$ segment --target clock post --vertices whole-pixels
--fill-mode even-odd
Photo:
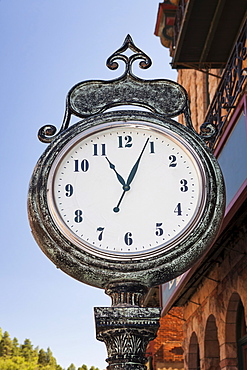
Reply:
[[[74,85],[67,95],[65,115],[59,133],[53,125],[45,125],[39,130],[38,137],[42,142],[50,144],[40,158],[34,170],[30,183],[28,198],[28,208],[29,220],[34,237],[42,250],[57,267],[79,281],[104,290],[112,299],[112,307],[95,307],[96,338],[105,343],[108,353],[108,370],[145,370],[147,344],[155,337],[159,326],[160,308],[142,307],[144,297],[150,287],[157,286],[173,279],[192,267],[208,250],[216,237],[224,215],[225,199],[224,181],[219,166],[208,145],[217,133],[214,124],[203,123],[199,134],[194,130],[191,120],[187,93],[181,85],[169,80],[143,80],[133,74],[132,64],[139,59],[139,66],[145,69],[151,67],[151,59],[134,44],[129,34],[120,48],[107,59],[107,66],[112,70],[118,68],[117,59],[125,62],[125,71],[121,77],[110,81],[100,80],[85,81]],[[110,108],[128,105],[142,107],[146,110],[129,110],[123,109],[109,111]],[[185,127],[172,119],[182,114],[185,119]],[[78,122],[70,126],[71,115],[81,118]],[[125,53],[127,48],[133,53],[129,57]]]
[[[112,307],[108,308],[105,307],[95,308],[96,338],[106,344],[108,355],[107,362],[109,363],[108,370],[132,369],[145,370],[146,368],[145,364],[147,360],[145,354],[148,343],[155,338],[159,326],[160,312],[160,308],[148,308],[140,307],[143,297],[147,291],[147,287],[133,283],[128,283],[122,284],[115,283],[110,285],[106,290],[106,294],[110,295],[112,299]]]

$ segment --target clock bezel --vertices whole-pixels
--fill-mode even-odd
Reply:
[[[205,202],[205,192],[206,182],[205,173],[202,164],[198,155],[192,151],[188,142],[166,127],[154,125],[149,122],[141,123],[137,121],[129,122],[118,122],[104,123],[84,130],[74,137],[64,146],[55,159],[52,165],[48,176],[47,185],[47,202],[49,210],[56,225],[62,234],[66,235],[69,241],[79,248],[96,256],[112,260],[125,261],[131,259],[135,260],[148,258],[166,252],[176,244],[184,240],[193,227],[200,220],[203,210]],[[184,229],[179,233],[168,241],[153,246],[147,250],[142,250],[135,252],[119,252],[111,250],[105,250],[89,243],[78,236],[68,227],[57,208],[55,199],[54,188],[54,183],[58,168],[60,164],[68,154],[72,148],[88,138],[96,134],[100,136],[102,132],[105,132],[112,129],[118,129],[124,125],[127,129],[136,130],[141,129],[151,133],[157,132],[167,137],[184,151],[185,151],[195,164],[196,171],[201,182],[199,192],[199,197],[200,203],[197,207],[197,212],[190,220]]]
[[[79,281],[104,289],[108,284],[117,281],[138,281],[147,286],[152,286],[160,284],[172,279],[181,274],[196,262],[206,251],[214,240],[224,213],[224,185],[222,175],[217,162],[204,143],[193,131],[171,119],[163,118],[148,112],[129,111],[114,111],[87,118],[71,127],[56,137],[41,157],[34,171],[29,190],[29,217],[35,239],[45,254],[62,270]],[[129,256],[125,259],[115,258],[111,259],[104,257],[102,253],[98,254],[81,249],[70,240],[59,230],[50,213],[47,200],[47,184],[51,168],[54,162],[66,145],[70,145],[79,134],[103,124],[109,126],[114,122],[120,123],[131,122],[139,122],[166,128],[183,139],[199,158],[205,175],[206,187],[202,190],[205,195],[205,200],[199,218],[200,222],[193,224],[185,238],[178,238],[173,243],[172,248],[165,248],[163,252],[156,253],[136,259]]]

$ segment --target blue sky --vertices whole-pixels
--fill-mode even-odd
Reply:
[[[47,145],[37,140],[37,130],[47,122],[60,127],[64,112],[66,94],[73,85],[86,79],[112,79],[118,77],[122,71],[109,71],[105,65],[106,58],[120,47],[128,33],[133,37],[135,44],[152,58],[153,66],[147,71],[138,70],[138,75],[144,78],[166,78],[176,80],[176,71],[171,70],[168,50],[161,45],[158,37],[154,36],[154,31],[159,1],[140,0],[110,1],[106,0],[0,0],[1,82],[0,86],[1,122],[1,180],[0,184],[1,206],[0,282],[1,286],[0,327],[9,332],[12,338],[16,336],[21,343],[29,337],[33,344],[45,349],[50,347],[59,364],[66,369],[72,362],[77,366],[84,364],[98,366],[101,370],[107,366],[105,345],[95,339],[93,306],[110,306],[110,300],[103,291],[80,283],[55,268],[35,243],[30,231],[26,208],[28,185],[34,166]]]

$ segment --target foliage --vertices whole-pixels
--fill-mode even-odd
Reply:
[[[7,358],[11,357],[12,353],[13,345],[12,340],[11,340],[8,332],[6,331],[5,331],[2,336],[2,338],[0,344],[0,356]]]
[[[91,365],[90,369],[88,369],[87,365],[83,364],[82,366],[77,369],[77,370],[99,370],[99,368],[92,366]],[[66,369],[69,370],[71,369]]]
[[[11,339],[9,334],[6,330],[3,334],[1,327],[0,330],[0,370],[65,370],[59,365],[58,365],[56,360],[52,353],[51,349],[47,347],[47,350],[37,348],[33,348],[33,344],[31,343],[30,339],[25,339],[24,344],[19,344],[18,339],[16,338]],[[73,363],[66,370],[88,370],[88,366],[83,364],[83,365],[77,369]],[[89,370],[100,370],[93,366]]]
[[[67,370],[76,370],[76,368],[74,364],[72,363],[68,368]]]

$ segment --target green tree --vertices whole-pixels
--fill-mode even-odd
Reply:
[[[12,351],[12,356],[18,356],[20,354],[20,350],[18,340],[16,337],[14,337],[12,342],[13,346]]]
[[[46,354],[47,352],[47,356],[48,364],[54,367],[55,368],[57,364],[56,361],[55,357],[54,357],[52,352],[50,348],[48,347]]]
[[[69,370],[76,370],[76,368],[74,364],[73,363],[66,369]]]
[[[13,344],[8,332],[6,331],[5,331],[0,342],[0,356],[5,357],[10,357],[12,356]]]
[[[48,364],[48,360],[46,352],[42,349],[40,349],[38,355],[38,363],[39,365],[46,366]]]
[[[91,365],[90,370],[98,370],[100,369],[96,367],[96,369],[93,365],[92,367]]]
[[[79,370],[88,370],[88,369],[87,365],[83,364],[82,366],[77,369]]]
[[[49,348],[45,352],[42,348],[40,351],[38,347],[34,348],[30,340],[31,339],[26,339],[22,345],[19,345],[17,338],[11,339],[7,331],[2,334],[2,330],[0,327],[0,370],[65,370],[61,366],[57,364],[56,360],[52,353],[51,349]],[[75,366],[71,364],[68,370],[76,370]]]
[[[33,346],[30,340],[31,339],[25,339],[24,344],[21,345],[21,350],[20,352],[21,354],[27,362],[31,362],[37,358],[38,358],[38,352],[36,348],[34,351]]]
[[[9,358],[0,357],[0,369],[3,370],[35,370],[35,367],[26,362],[24,358],[19,356],[15,356],[17,357]]]

